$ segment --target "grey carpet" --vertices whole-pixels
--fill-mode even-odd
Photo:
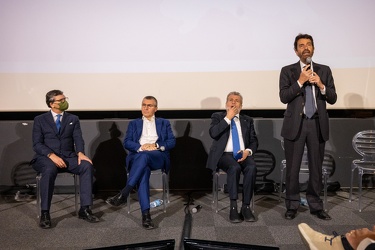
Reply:
[[[131,213],[127,213],[126,207],[113,208],[106,204],[102,198],[94,198],[93,212],[100,218],[100,223],[92,224],[81,220],[74,216],[74,195],[66,195],[62,194],[54,195],[51,213],[53,227],[48,230],[39,229],[36,209],[34,200],[15,201],[13,196],[7,196],[3,195],[0,199],[0,249],[80,249],[95,248],[154,241],[166,239],[176,239],[176,249],[180,249],[180,245],[185,216],[186,193],[181,192],[172,194],[165,214],[160,207],[150,210],[157,229],[145,231],[141,225],[141,217],[136,195],[132,194]],[[219,193],[219,212],[215,213],[212,208],[211,194],[202,192],[192,192],[191,196],[195,206],[199,204],[203,208],[198,212],[192,215],[192,224],[190,238],[258,245],[277,246],[284,250],[299,249],[306,249],[298,233],[297,224],[304,222],[319,231],[329,234],[333,231],[342,234],[354,228],[371,227],[375,224],[375,201],[375,190],[365,190],[363,198],[363,212],[358,212],[358,201],[348,202],[348,192],[344,190],[328,197],[328,204],[329,214],[334,218],[330,221],[322,221],[311,215],[306,207],[301,207],[296,218],[290,221],[283,219],[285,211],[284,202],[279,202],[277,195],[255,195],[255,212],[258,221],[252,223],[244,222],[237,224],[233,224],[228,221],[229,202],[225,193]],[[152,192],[152,199],[158,198],[160,193]]]

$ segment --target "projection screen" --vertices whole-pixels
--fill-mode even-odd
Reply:
[[[153,94],[159,101],[159,109],[170,110],[203,110],[224,108],[225,98],[229,91],[240,91],[244,97],[243,109],[284,109],[285,105],[279,101],[279,75],[281,67],[298,61],[293,48],[294,37],[299,33],[308,33],[314,37],[315,49],[313,61],[330,66],[333,72],[338,96],[338,103],[328,108],[341,109],[375,109],[375,31],[375,0],[318,0],[314,1],[270,0],[263,1],[249,0],[139,0],[135,1],[125,0],[0,0],[0,112],[19,111],[42,111],[47,109],[44,99],[46,92],[52,89],[62,89],[69,98],[71,110],[84,111],[107,110],[139,110],[142,97]]]

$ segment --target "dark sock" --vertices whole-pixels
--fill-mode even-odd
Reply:
[[[150,213],[150,209],[147,209],[142,211],[142,215],[145,215]]]
[[[233,207],[237,208],[237,200],[232,200],[231,198],[230,203],[230,207],[233,208]]]
[[[89,206],[81,206],[80,209],[81,211],[87,209],[89,209]]]
[[[250,205],[251,204],[242,203],[242,207],[246,207]]]
[[[41,214],[45,213],[49,213],[49,210],[41,210]]]
[[[344,248],[346,250],[353,250],[353,249],[348,241],[345,236],[341,236],[341,240]]]

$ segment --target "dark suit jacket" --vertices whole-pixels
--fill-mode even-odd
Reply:
[[[36,153],[34,159],[40,156],[46,156],[50,153],[54,153],[60,157],[65,158],[76,157],[78,152],[84,153],[84,142],[82,135],[79,118],[75,115],[65,112],[62,119],[60,135],[58,132],[52,115],[50,111],[49,112],[42,114],[34,118],[33,133],[32,132],[33,140],[33,148]]]
[[[165,165],[163,167],[168,173],[170,166],[170,161],[169,152],[175,145],[176,141],[172,131],[170,123],[168,120],[161,118],[155,118],[156,127],[156,131],[158,136],[157,144],[159,145],[159,148],[164,148],[164,150],[161,150]],[[141,146],[139,141],[141,137],[143,128],[143,122],[142,118],[138,118],[138,119],[131,121],[127,129],[126,136],[124,140],[124,147],[130,152],[126,159],[126,165],[128,170],[131,168],[130,163],[134,157],[138,153],[137,151]]]
[[[281,132],[281,136],[289,140],[294,140],[297,136],[304,112],[305,100],[305,87],[300,88],[297,82],[301,72],[300,62],[283,67],[280,74],[280,90],[279,94],[281,102],[288,105],[284,114],[284,119]],[[329,67],[324,65],[313,63],[313,69],[319,76],[326,88],[326,94],[322,95],[318,87],[314,84],[315,90],[317,110],[319,117],[319,121],[321,136],[325,142],[329,139],[329,126],[328,115],[326,107],[326,103],[333,104],[337,101],[337,96],[331,70]]]
[[[226,111],[224,112],[217,112],[212,115],[211,118],[212,119],[209,132],[211,137],[213,140],[208,157],[206,167],[211,169],[214,171],[216,170],[219,160],[223,154],[230,135],[230,126],[224,119],[226,115]],[[243,139],[245,148],[251,149],[254,154],[257,150],[258,144],[258,140],[255,132],[253,120],[252,118],[246,115],[239,115],[240,122]]]

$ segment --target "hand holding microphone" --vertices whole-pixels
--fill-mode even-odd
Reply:
[[[313,84],[317,85],[320,89],[324,89],[324,85],[321,81],[319,75],[316,74],[313,70],[312,60],[311,57],[307,57],[306,60],[306,65],[310,64],[309,65],[310,70],[311,68],[311,74],[308,80],[311,84]]]

